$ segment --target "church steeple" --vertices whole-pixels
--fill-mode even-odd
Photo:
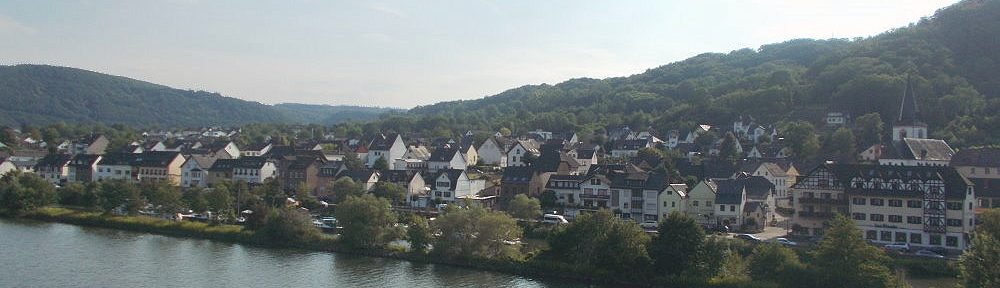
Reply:
[[[913,89],[910,76],[907,74],[906,86],[905,86],[900,108],[896,124],[905,125],[914,125],[918,123],[917,114],[919,111],[917,107],[916,98]]]
[[[910,75],[908,74],[898,116],[893,124],[891,137],[894,143],[901,143],[904,138],[914,138],[925,139],[928,137],[927,132],[927,125],[920,121],[917,116],[919,111],[917,106],[915,93],[912,84]]]

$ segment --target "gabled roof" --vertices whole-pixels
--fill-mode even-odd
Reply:
[[[386,171],[382,171],[379,181],[394,183],[407,183],[413,180],[415,176],[419,175],[419,172],[415,171],[405,170],[388,170]]]
[[[903,140],[905,146],[900,156],[905,157],[905,159],[923,160],[930,161],[950,161],[955,152],[945,141],[936,139],[927,139],[905,138]]]
[[[450,185],[447,190],[452,190],[453,192],[456,188],[457,183],[460,177],[466,171],[459,169],[446,169],[439,172],[433,179],[437,179],[444,175],[449,179]],[[445,190],[440,188],[442,187],[437,187],[437,180],[432,183],[432,189],[441,190]]]
[[[530,153],[534,154],[535,155],[539,155],[540,153],[540,145],[536,141],[529,139],[527,140],[516,140],[516,142],[515,143],[511,145],[511,150],[512,149],[519,144],[526,150]]]
[[[135,164],[136,158],[141,154],[129,153],[122,153],[108,153],[104,155],[98,163],[98,165],[109,166],[131,166]]]
[[[356,183],[367,183],[373,176],[373,175],[377,176],[379,172],[372,170],[342,170],[336,177],[337,179],[347,177],[351,179]]]
[[[180,152],[168,151],[145,151],[145,152],[138,154],[135,159],[135,165],[143,167],[165,167],[169,165],[176,158],[181,155]]]
[[[390,149],[399,135],[400,134],[393,133],[391,134],[380,134],[373,138],[368,148],[370,150],[380,150],[385,151]]]
[[[70,162],[69,166],[78,167],[87,167],[95,165],[100,159],[101,155],[82,154],[78,154],[73,156]]]
[[[577,149],[577,159],[591,159],[593,158],[597,151],[596,149]]]
[[[574,171],[579,167],[579,163],[574,159],[563,152],[556,150],[545,150],[538,158],[533,165],[537,166],[537,170],[543,172],[557,172],[559,167],[562,163],[566,163],[569,170]]]
[[[923,191],[898,190],[894,189],[884,190],[880,187],[872,189],[852,187],[851,182],[856,176],[866,181],[875,178],[879,178],[887,181],[898,179],[905,183],[909,183],[912,180],[926,181],[933,180],[945,182],[945,198],[950,199],[963,199],[966,194],[966,188],[974,184],[959,173],[954,167],[938,166],[911,166],[877,165],[841,164],[825,164],[815,169],[825,167],[831,171],[840,183],[848,192],[866,195],[879,195],[890,194],[900,196],[922,197]]]
[[[736,181],[737,185],[741,185],[744,187],[747,194],[747,198],[751,199],[760,200],[766,199],[768,195],[770,195],[771,191],[775,189],[774,185],[764,177],[760,176],[744,176],[740,177],[737,177]]]
[[[49,154],[44,157],[38,160],[36,165],[40,167],[58,167],[67,166],[70,162],[73,156],[66,154]]]
[[[321,177],[335,177],[344,166],[343,161],[331,161],[320,165],[318,175]]]
[[[247,146],[246,152],[247,151],[260,151],[269,146],[272,145],[270,142],[261,142],[259,143],[253,143]]]
[[[439,148],[432,151],[430,158],[426,161],[441,162],[448,162],[452,160],[460,151],[456,148]]]
[[[970,148],[961,150],[952,156],[950,166],[963,166],[986,167],[1000,167],[1000,148]]]
[[[584,175],[551,175],[548,180],[546,184],[546,188],[559,189],[568,189],[565,187],[558,187],[553,183],[558,182],[570,182],[574,183],[575,188],[579,188],[579,183],[584,180]]]
[[[322,162],[318,159],[311,157],[297,157],[288,164],[287,169],[294,170],[298,170],[307,169],[309,166],[321,164]]]
[[[245,169],[262,169],[267,162],[268,164],[268,158],[261,156],[245,156],[237,159],[219,159],[213,164],[209,170],[214,171],[224,171],[238,168]]]
[[[203,155],[193,155],[187,159],[188,162],[192,161],[197,164],[197,169],[201,170],[204,169],[206,170],[212,167],[212,166],[219,158],[210,156]]]
[[[503,183],[512,184],[524,184],[529,183],[534,176],[535,171],[533,167],[506,167],[503,172],[501,180]]]
[[[743,199],[744,187],[735,179],[718,179],[714,181],[716,184],[716,204],[741,204]]]

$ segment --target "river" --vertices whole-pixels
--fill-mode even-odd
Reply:
[[[179,238],[107,229],[22,220],[0,219],[0,287],[280,287],[575,287],[581,284],[566,283],[556,280],[541,280],[506,274],[390,259],[284,249],[273,249],[207,240]]]

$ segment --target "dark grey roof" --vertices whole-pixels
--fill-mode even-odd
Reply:
[[[596,153],[596,149],[578,149],[577,152],[577,159],[589,159],[593,158],[594,154]]]
[[[259,156],[246,156],[236,159],[219,159],[213,164],[209,170],[214,171],[221,171],[228,170],[236,168],[251,169],[261,169],[268,161],[267,157]]]
[[[378,173],[373,170],[342,170],[336,177],[337,179],[347,177],[351,179],[356,183],[365,183],[371,178],[373,174]]]
[[[170,162],[180,155],[180,152],[168,151],[145,151],[145,152],[138,154],[135,159],[135,165],[145,167],[165,167],[170,164]]]
[[[906,138],[902,141],[906,144],[900,156],[902,156],[908,159],[935,161],[950,161],[955,152],[945,141],[936,139],[926,139]]]
[[[716,189],[716,204],[741,204],[743,198],[744,186],[739,183],[734,179],[715,179]]]
[[[106,153],[101,159],[98,163],[98,165],[114,166],[133,165],[135,164],[136,158],[141,154],[127,153]]]
[[[775,188],[775,186],[763,176],[743,176],[737,177],[736,181],[737,185],[742,185],[745,189],[748,198],[758,200],[764,200]]]
[[[66,154],[49,154],[44,157],[38,160],[36,165],[40,167],[60,167],[65,166],[69,164],[73,156]]]
[[[449,180],[450,184],[449,190],[455,191],[458,180],[461,175],[466,170],[456,169],[446,169],[439,172],[434,178],[435,179],[439,178],[442,175],[448,175],[446,176]],[[444,190],[437,186],[437,180],[432,183],[432,189]]]
[[[522,184],[530,182],[533,177],[535,171],[533,167],[508,167],[504,169],[501,180],[503,183],[514,184]]]
[[[899,114],[896,120],[896,124],[902,124],[911,125],[918,124],[919,120],[917,116],[919,112],[916,101],[916,97],[908,75],[901,103]]]
[[[874,189],[856,188],[851,185],[851,180],[856,177],[866,180],[878,177],[885,180],[900,179],[906,184],[913,180],[937,180],[945,182],[945,197],[949,199],[961,199],[965,197],[967,187],[974,185],[952,167],[940,166],[912,166],[878,165],[838,164],[823,165],[830,169],[840,182],[842,187],[846,187],[848,193],[874,196],[890,194],[895,196],[922,197],[923,191],[900,190],[892,189],[886,190],[879,188]]]
[[[419,172],[407,170],[389,170],[387,171],[383,171],[380,176],[379,181],[395,183],[407,183],[411,181],[417,175],[419,175]]]
[[[70,162],[69,166],[78,167],[87,167],[91,166],[95,164],[99,161],[101,157],[100,155],[82,154],[78,154],[73,156]]]
[[[443,162],[448,162],[452,160],[458,152],[461,152],[456,148],[439,148],[432,151],[430,158],[426,161]]]
[[[557,172],[559,167],[562,163],[566,163],[570,170],[575,170],[580,165],[576,160],[564,153],[557,150],[544,150],[533,165],[536,166],[538,171],[545,172]]]
[[[976,197],[981,197],[1000,198],[1000,179],[976,178],[972,179],[968,179],[975,185],[975,189]]]
[[[566,182],[573,183],[572,187],[568,189],[572,189],[579,188],[580,181],[583,181],[584,175],[551,175],[547,183],[546,184],[546,188],[559,189],[567,189],[567,187],[558,187],[553,183],[560,182]]]
[[[374,138],[369,146],[369,150],[388,150],[391,148],[399,134],[392,133],[394,134],[380,134],[375,137]]]
[[[968,149],[964,149],[959,151],[952,156],[950,164],[952,166],[964,166],[987,167],[1000,167],[1000,148],[972,148]]]

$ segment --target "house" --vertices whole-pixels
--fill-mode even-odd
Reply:
[[[241,154],[240,150],[236,144],[232,141],[216,141],[212,143],[204,146],[199,149],[207,152],[206,154],[214,156],[220,159],[235,159],[240,158]]]
[[[377,183],[381,176],[381,172],[374,170],[343,170],[334,178],[339,179],[345,177],[347,177],[354,181],[354,182],[362,185],[366,191],[371,191],[375,183]]]
[[[519,194],[525,194],[531,197],[539,198],[548,180],[544,174],[537,171],[532,167],[518,166],[510,166],[505,168],[501,176],[501,186],[499,198],[500,208],[505,208],[507,203]]]
[[[366,165],[367,167],[372,168],[378,159],[381,158],[385,160],[387,164],[391,164],[397,159],[402,158],[407,151],[407,147],[400,134],[380,134],[373,139],[368,147],[368,155]]]
[[[687,215],[703,226],[708,227],[715,227],[715,203],[718,192],[718,186],[714,179],[707,179],[700,182],[688,191],[687,196],[687,206],[686,211]]]
[[[728,227],[731,229],[738,228],[745,223],[743,209],[747,202],[745,187],[739,183],[734,179],[718,179],[714,181],[717,189],[716,192],[715,205],[719,208],[714,211],[715,224],[719,227]]]
[[[651,202],[657,206],[656,211],[658,217],[654,219],[645,214],[646,220],[650,220],[660,222],[667,218],[672,212],[687,213],[688,202],[687,184],[670,184],[663,188],[663,190],[656,193],[656,200],[652,201],[646,200],[646,206]],[[647,194],[650,192],[648,189]]]
[[[181,167],[185,161],[184,157],[180,152],[158,151],[147,151],[137,155],[134,159],[134,169],[136,173],[136,179],[139,181],[165,181],[173,185],[180,185],[182,173]]]
[[[108,153],[102,156],[101,160],[97,162],[96,169],[97,169],[96,176],[98,181],[111,180],[123,180],[133,182],[137,181],[137,172],[135,169],[136,160],[141,153],[129,153],[119,152],[117,153]]]
[[[754,125],[754,118],[750,116],[740,115],[733,123],[733,127],[732,131],[734,135],[738,138],[748,138],[748,133]]]
[[[262,156],[267,154],[273,146],[271,142],[263,143],[252,144],[245,148],[241,150],[242,156]]]
[[[73,141],[69,150],[71,154],[86,154],[99,155],[104,153],[109,143],[109,141],[104,135],[96,134]]]
[[[36,150],[17,150],[12,152],[11,152],[9,157],[7,157],[7,161],[12,162],[16,166],[19,171],[26,172],[34,172],[35,167],[38,161],[48,155],[48,151]]]
[[[56,185],[64,185],[69,179],[69,166],[72,156],[67,154],[49,154],[39,160],[36,165],[35,170],[37,174],[50,183]]]
[[[282,166],[280,170],[281,182],[283,187],[286,192],[298,193],[300,192],[313,193],[318,185],[319,179],[319,169],[323,162],[322,160],[314,157],[302,156],[304,157],[296,157],[292,160],[282,161]]]
[[[452,148],[443,147],[435,150],[427,161],[428,167],[428,171],[434,173],[438,171],[452,169],[458,169],[465,170],[468,166],[465,158],[465,154],[460,152],[462,151],[457,148]]]
[[[545,186],[545,191],[550,191],[555,194],[557,199],[556,204],[566,207],[576,207],[580,205],[580,192],[581,194],[580,184],[584,176],[585,175],[551,175],[548,180]]]
[[[67,178],[69,182],[91,182],[97,180],[96,169],[97,163],[101,160],[101,155],[89,154],[77,154],[72,157],[69,166],[69,173]]]
[[[329,161],[319,166],[317,174],[317,186],[314,191],[316,196],[323,195],[329,195],[331,191],[329,190],[333,182],[337,180],[337,176],[343,171],[347,169],[346,168],[342,161]]]
[[[612,146],[611,157],[616,158],[635,157],[640,149],[645,148],[649,148],[654,147],[653,142],[649,139],[634,139],[632,140],[620,140],[615,142]]]
[[[203,188],[208,187],[207,175],[218,158],[204,155],[193,155],[188,158],[182,166],[181,187],[199,187]]]
[[[594,148],[582,149],[574,149],[569,153],[578,165],[577,173],[582,174],[586,173],[590,169],[591,165],[598,165],[598,158],[597,156],[599,152],[600,146],[595,146]]]
[[[0,177],[1,177],[12,171],[14,171],[18,170],[18,168],[16,164],[7,157],[3,157],[5,158],[0,159]]]
[[[775,188],[773,197],[774,199],[773,203],[770,203],[772,208],[774,207],[791,208],[789,201],[790,197],[788,193],[789,188],[794,184],[798,173],[792,164],[787,164],[788,168],[787,170],[780,165],[773,162],[748,162],[745,167],[754,167],[744,172],[738,172],[732,178],[736,178],[742,174],[762,177],[772,184]]]
[[[528,166],[530,160],[536,159],[540,153],[539,149],[540,145],[535,140],[516,140],[506,154],[507,156],[507,167],[517,167]]]
[[[507,167],[507,162],[506,151],[508,151],[507,145],[502,145],[501,143],[507,144],[504,140],[497,140],[501,138],[488,137],[480,146],[477,152],[480,160],[482,160],[484,164],[500,167]]]
[[[457,145],[464,158],[468,166],[476,166],[479,162],[479,156],[477,150],[474,145],[474,141],[471,136],[467,136],[462,139],[462,142]]]
[[[841,127],[845,126],[847,121],[847,117],[844,113],[838,112],[828,112],[825,119],[825,123],[827,127]]]
[[[860,159],[865,162],[876,162],[882,158],[883,152],[885,150],[885,146],[881,144],[874,144],[860,153]]]
[[[217,159],[209,169],[209,175],[208,184],[212,185],[221,181],[227,180],[242,183],[246,183],[251,186],[263,183],[267,178],[277,177],[277,166],[274,161],[262,156],[249,156],[236,159],[224,158]]]
[[[397,170],[382,171],[379,181],[392,183],[398,185],[406,190],[406,204],[412,207],[427,207],[429,196],[430,196],[426,188],[426,184],[420,172],[419,171]]]
[[[536,171],[543,173],[547,172],[564,175],[567,174],[577,174],[580,166],[573,157],[569,156],[567,153],[560,151],[558,145],[550,144],[543,145],[541,154],[532,166],[534,166]]]
[[[968,240],[975,225],[975,186],[953,167],[930,166],[851,165],[843,164],[824,164],[807,173],[792,189],[793,200],[796,206],[796,213],[793,219],[793,233],[805,235],[821,235],[825,224],[834,213],[850,215],[867,239],[878,244],[905,242],[917,247],[963,250],[968,247]]]
[[[900,142],[896,142],[893,147],[888,153],[878,160],[879,164],[884,165],[923,166],[947,166],[955,152],[945,141],[936,139],[927,139],[905,138]]]
[[[977,202],[977,206],[981,209],[996,208],[1000,208],[1000,148],[969,148],[958,151],[951,159],[950,166],[955,168],[965,177],[972,182],[975,187],[975,195]]]
[[[458,198],[465,198],[477,195],[480,191],[484,190],[486,181],[482,179],[471,179],[464,169],[446,169],[438,172],[433,183],[431,185],[431,199],[436,202],[451,203],[455,202]]]

